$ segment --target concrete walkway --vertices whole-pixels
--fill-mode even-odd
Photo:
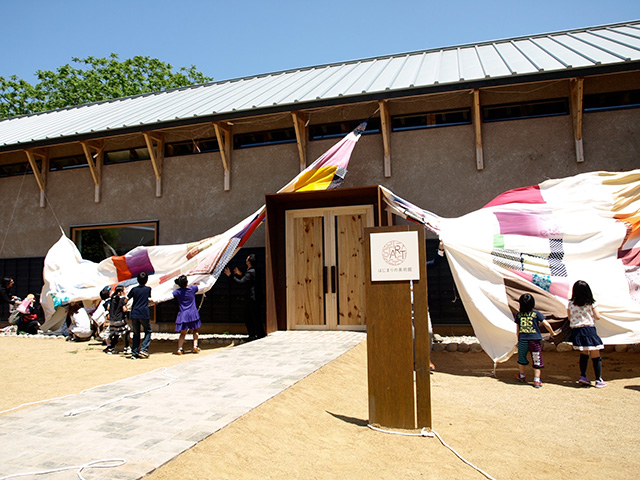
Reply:
[[[78,468],[44,475],[12,477],[13,474],[42,471],[81,465],[103,459],[125,459],[124,465],[106,469],[84,469],[81,474],[87,479],[138,479],[151,472],[210,435],[338,357],[364,340],[367,334],[358,332],[285,331],[274,333],[263,339],[230,348],[177,365],[120,381],[116,383],[49,403],[23,409],[0,416],[0,478],[76,479]]]

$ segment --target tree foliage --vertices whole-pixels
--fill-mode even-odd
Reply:
[[[154,58],[139,56],[120,61],[117,54],[113,53],[107,58],[98,58],[91,56],[84,58],[72,57],[72,63],[61,66],[56,71],[38,70],[35,75],[39,81],[34,85],[14,75],[7,78],[0,76],[0,118],[34,113],[145,93],[159,92],[164,90],[209,82],[213,80],[196,70],[196,66],[182,67],[175,73],[173,66]]]

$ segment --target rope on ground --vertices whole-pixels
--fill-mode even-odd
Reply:
[[[477,467],[465,459],[457,452],[445,442],[435,430],[430,430],[423,428],[420,433],[413,433],[399,432],[381,429],[382,428],[375,427],[368,423],[368,427],[374,430],[384,433],[401,435],[406,436],[437,437],[440,442],[466,464],[468,465],[483,475],[490,480],[495,480],[494,478],[484,471],[478,467]]]
[[[105,459],[93,461],[79,466],[72,466],[42,471],[19,473],[1,477],[0,480],[4,480],[26,476],[31,476],[49,474],[69,470],[77,469],[77,475],[80,480],[86,480],[82,473],[83,469],[98,468],[114,468],[125,464],[127,460],[118,458],[112,459]]]
[[[74,393],[58,397],[41,400],[33,402],[25,403],[7,410],[0,411],[0,415],[25,407],[59,400],[75,395],[80,395],[99,388],[108,386],[113,385],[126,380],[139,377],[144,375],[148,375],[156,372],[159,370],[165,370],[166,372],[166,367],[162,367],[154,370],[150,372],[146,372],[126,379],[119,380],[106,384],[93,387],[83,390],[79,394]]]
[[[84,407],[76,410],[71,410],[66,412],[64,416],[73,416],[90,411],[94,411],[111,404],[119,401],[126,398],[135,396],[150,392],[158,389],[163,388],[169,385],[179,378],[166,374],[167,367],[163,367],[162,375],[166,377],[172,379],[163,384],[158,386],[143,390],[123,395],[114,399],[109,400],[97,406]]]

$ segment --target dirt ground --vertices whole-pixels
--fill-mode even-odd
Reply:
[[[498,366],[492,377],[493,363],[484,353],[442,353],[432,355],[437,368],[432,377],[433,430],[463,458],[496,479],[563,478],[599,479],[634,479],[640,469],[640,423],[640,353],[604,353],[603,375],[609,386],[599,389],[576,386],[578,353],[544,352],[543,389],[515,382],[516,358]],[[148,476],[148,480],[165,480],[183,477],[197,479],[416,479],[485,478],[482,474],[463,462],[436,438],[414,437],[380,433],[367,427],[368,414],[366,348],[364,343],[216,433]],[[84,389],[192,359],[194,355],[174,356],[175,343],[153,342],[149,360],[132,362],[122,357],[106,357],[97,343],[77,343],[35,338],[0,337],[3,366],[0,411],[25,403],[79,392]],[[201,354],[216,354],[219,347],[205,345]]]

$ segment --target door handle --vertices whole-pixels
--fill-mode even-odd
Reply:
[[[323,290],[324,294],[328,293],[327,286],[327,266],[323,266]]]
[[[335,293],[336,291],[336,268],[335,266],[331,266],[331,293]]]

